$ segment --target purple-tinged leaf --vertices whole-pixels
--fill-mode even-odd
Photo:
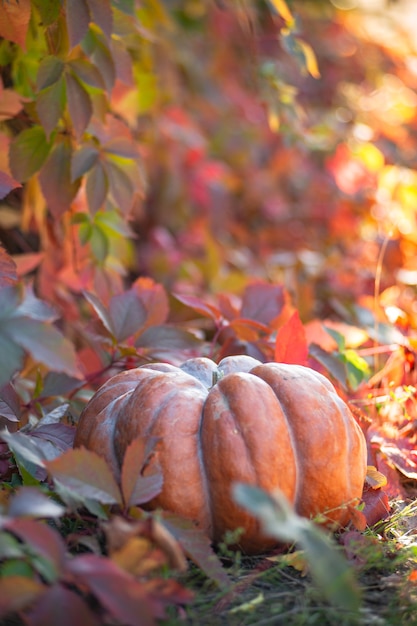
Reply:
[[[94,215],[103,205],[107,197],[109,185],[108,178],[101,161],[97,161],[93,166],[87,175],[86,190],[87,199],[90,213]]]
[[[9,382],[16,372],[22,369],[24,357],[24,350],[18,346],[7,336],[3,334],[0,320],[0,386],[2,386]]]
[[[19,397],[13,385],[9,383],[3,386],[0,390],[0,416],[1,416],[13,422],[18,422],[21,414],[20,403]]]
[[[174,295],[176,299],[180,301],[184,305],[193,309],[201,315],[207,317],[211,319],[217,323],[221,321],[222,317],[220,310],[215,306],[210,304],[199,298],[195,296],[175,293]]]
[[[156,438],[143,438],[139,437],[132,441],[126,450],[121,473],[121,486],[124,500],[126,507],[135,506],[149,501],[155,497],[161,492],[163,483],[163,478],[159,464],[157,460],[154,456],[154,452],[159,440]],[[146,476],[142,473],[146,470]]]
[[[111,5],[110,0],[87,0],[90,11],[91,17],[91,21],[98,25],[109,40],[112,34],[113,22],[113,17]]]
[[[24,609],[35,602],[48,588],[38,581],[24,576],[7,576],[0,579],[0,618],[4,618],[6,615],[10,615],[16,612]]]
[[[41,446],[39,439],[45,442],[49,442],[56,453],[55,453],[53,457],[49,454],[45,454],[49,459],[57,457],[60,454],[72,448],[75,433],[75,429],[73,427],[62,424],[45,424],[34,428],[31,432],[32,437],[36,439]]]
[[[148,348],[154,355],[156,350],[156,352],[162,354],[169,352],[174,352],[178,350],[187,350],[192,349],[201,344],[201,339],[196,338],[196,335],[184,329],[167,325],[156,325],[148,328],[140,335],[135,343],[135,347]]]
[[[74,59],[68,62],[67,66],[71,68],[72,73],[81,81],[86,85],[94,88],[103,90],[105,89],[105,85],[100,73],[95,66],[90,63],[90,62],[83,59]]]
[[[134,84],[133,67],[132,57],[121,39],[114,38],[111,43],[112,54],[115,64],[117,78],[126,85],[131,86]]]
[[[0,245],[0,289],[8,285],[12,285],[17,282],[16,264],[7,252]]]
[[[111,335],[115,337],[115,330],[112,319],[109,312],[99,298],[90,292],[84,291],[84,296],[93,308],[100,319],[104,326]]]
[[[85,174],[93,167],[97,160],[99,153],[96,147],[86,144],[84,144],[77,150],[73,153],[71,165],[71,177],[72,181],[76,180]]]
[[[3,332],[14,342],[30,354],[34,360],[44,364],[54,371],[64,372],[71,376],[78,377],[82,377],[76,363],[76,354],[73,344],[67,339],[63,337],[55,327],[27,317],[16,317],[4,321],[2,327]]]
[[[285,303],[284,288],[280,285],[273,285],[267,282],[257,281],[247,286],[242,297],[242,304],[240,314],[242,318],[252,319],[262,323],[268,325],[279,316]]]
[[[30,487],[20,487],[16,494],[11,498],[7,513],[11,517],[55,518],[60,517],[65,513],[65,508],[41,492],[38,488]]]
[[[26,468],[28,463],[43,470],[45,466],[46,457],[40,445],[30,436],[22,432],[11,433],[6,430],[2,430],[0,433],[0,438],[6,442],[13,453],[17,461],[22,463]]]
[[[41,62],[39,66],[36,82],[36,89],[39,91],[51,86],[59,80],[62,75],[64,68],[64,64],[62,60],[55,56],[50,55],[44,58]]]
[[[71,168],[72,148],[69,139],[65,139],[55,144],[39,175],[42,190],[51,211],[57,219],[68,210],[79,188],[79,181],[71,181]]]
[[[45,398],[53,396],[67,395],[69,393],[73,391],[80,386],[80,379],[68,375],[64,373],[56,372],[48,372],[44,380],[43,387],[39,395],[39,398]],[[68,405],[65,405],[65,411],[67,411]],[[47,416],[41,420],[43,423]],[[51,413],[55,414],[56,410]]]
[[[105,460],[97,454],[84,448],[70,449],[56,459],[44,463],[54,480],[58,481],[68,489],[72,490],[79,496],[83,498],[95,500],[103,504],[122,504],[122,498],[120,490],[110,469]]]
[[[66,73],[65,79],[66,77],[67,98],[69,113],[73,126],[76,138],[80,140],[90,121],[93,110],[91,100],[87,92],[77,79],[69,73]]]
[[[105,143],[105,152],[118,156],[129,159],[136,159],[139,155],[137,147],[133,141],[123,137],[117,137]]]
[[[114,62],[108,47],[108,43],[105,38],[105,36],[97,32],[92,33],[91,29],[88,35],[83,42],[83,48],[85,52],[90,58],[92,62],[97,68],[104,82],[106,91],[110,93],[113,88],[116,76]]]
[[[109,312],[114,330],[116,339],[120,342],[137,333],[142,327],[146,320],[147,316],[146,310],[138,297],[137,293],[133,290],[129,290],[121,294],[112,297],[109,304]]]
[[[89,589],[117,621],[127,626],[154,626],[155,624],[152,614],[153,607],[148,599],[145,586],[125,572],[109,559],[93,555],[82,555],[69,561],[67,569],[73,574],[73,582]]]
[[[53,573],[55,578],[61,575],[64,570],[66,558],[66,548],[64,542],[59,533],[44,523],[36,520],[14,517],[5,521],[2,527],[29,545],[31,549],[44,558],[53,566]]]
[[[135,190],[132,182],[128,175],[119,167],[108,160],[105,160],[104,165],[108,177],[110,194],[114,205],[118,208],[125,214],[129,213],[133,203]]]
[[[47,140],[45,132],[42,126],[35,125],[30,128],[23,130],[12,142],[10,146],[9,157],[11,171],[13,176],[18,180],[23,182],[27,180],[41,168],[47,158],[50,151],[51,145]]]
[[[32,319],[35,319],[39,321],[52,322],[57,320],[59,316],[56,310],[48,303],[36,297],[35,293],[34,293],[32,284],[28,284],[25,288],[22,301],[17,308],[13,317],[22,316],[26,316]]]
[[[200,530],[195,527],[191,521],[169,513],[164,512],[160,521],[178,541],[187,555],[206,575],[209,578],[217,583],[219,587],[226,588],[230,586],[231,582],[219,559],[212,548],[210,539]]]
[[[0,171],[0,200],[6,196],[14,189],[18,188],[22,186],[20,183],[4,172]]]
[[[72,48],[79,44],[86,34],[88,30],[90,19],[90,15],[87,2],[86,0],[78,0],[75,2],[66,1],[67,7],[65,12],[70,45]]]
[[[36,102],[36,107],[39,118],[46,134],[47,139],[49,139],[51,134],[56,128],[64,112],[66,101],[66,86],[63,77],[60,77],[57,82],[39,92]]]
[[[86,603],[79,594],[67,588],[60,584],[55,584],[49,588],[36,603],[30,611],[25,613],[25,622],[30,626],[72,626],[76,624],[82,626],[99,626],[102,622],[90,609]]]

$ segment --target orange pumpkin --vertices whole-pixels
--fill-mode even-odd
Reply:
[[[91,399],[80,417],[74,444],[96,451],[106,459],[118,479],[126,447],[138,436],[161,438],[159,457],[164,479],[162,492],[150,504],[151,508],[159,507],[193,519],[215,542],[220,540],[226,531],[241,527],[245,531],[240,542],[241,549],[248,553],[259,553],[273,546],[276,542],[261,535],[258,522],[235,503],[231,495],[231,486],[238,481],[257,485],[268,490],[280,489],[301,515],[311,517],[323,512],[334,522],[343,525],[350,518],[344,505],[361,497],[366,471],[366,448],[363,434],[346,405],[326,378],[312,369],[303,366],[274,363],[263,364],[247,355],[224,358],[218,365],[206,358],[189,359],[180,367],[159,363],[123,372],[108,380]]]

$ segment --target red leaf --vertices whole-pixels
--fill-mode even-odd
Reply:
[[[86,555],[77,557],[69,561],[67,568],[73,575],[75,584],[80,584],[89,588],[102,604],[112,615],[118,621],[128,626],[154,626],[154,621],[152,615],[152,609],[143,585],[125,572],[109,559],[93,555]]]
[[[386,493],[382,490],[365,487],[362,497],[362,499],[365,504],[363,511],[368,525],[372,526],[381,520],[385,519],[389,515],[390,509],[389,501]]]
[[[53,477],[67,488],[73,491],[80,497],[87,499],[92,499],[104,504],[122,504],[122,500],[120,490],[110,469],[104,459],[97,454],[84,448],[69,450],[54,460],[45,462],[45,466]]]
[[[308,354],[308,348],[305,330],[297,311],[295,311],[286,323],[283,324],[277,333],[275,351],[275,361],[285,363],[306,365]]]
[[[137,438],[127,448],[124,458],[121,475],[121,482],[123,497],[127,507],[141,504],[149,501],[158,495],[162,489],[163,479],[159,465],[153,456],[155,447],[158,441],[156,438],[147,439],[143,438]],[[146,466],[148,469],[147,474],[143,475]]]
[[[75,624],[79,624],[83,626],[100,626],[101,622],[92,612],[81,597],[77,593],[66,588],[59,584],[55,584],[47,590],[29,613],[25,616],[29,626],[71,626]]]
[[[31,11],[31,4],[30,0],[12,0],[10,1],[1,3],[0,18],[0,37],[13,42],[25,49],[26,36],[30,19]]]

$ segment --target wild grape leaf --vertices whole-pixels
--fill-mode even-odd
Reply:
[[[158,495],[162,489],[163,478],[159,465],[152,456],[159,439],[153,438],[136,438],[128,447],[125,454],[121,474],[121,484],[124,501],[127,507],[139,505],[149,501]],[[143,469],[152,462],[152,473],[143,476]]]
[[[66,79],[67,97],[69,113],[73,126],[76,138],[80,140],[90,121],[93,110],[91,99],[86,90],[74,76],[67,72],[65,77]]]
[[[113,17],[111,5],[110,0],[87,0],[91,16],[92,21],[99,26],[108,39],[110,39],[112,31],[113,25]]]
[[[106,329],[114,338],[116,332],[113,323],[113,321],[108,310],[98,297],[91,293],[85,291],[83,294],[84,296],[93,308]]]
[[[22,186],[20,183],[6,173],[1,171],[0,172],[0,200],[6,196],[14,189]]]
[[[88,30],[90,19],[90,14],[87,2],[87,0],[80,0],[71,3],[67,0],[67,9],[65,12],[70,45],[72,48],[79,44],[86,34]]]
[[[205,573],[207,577],[216,582],[221,589],[230,587],[231,582],[219,559],[212,548],[210,539],[200,530],[195,527],[190,520],[166,512],[162,512],[161,522],[177,540],[189,558]]]
[[[98,148],[87,144],[85,144],[75,151],[72,156],[71,167],[71,178],[73,181],[82,176],[92,168],[96,162],[99,154]]]
[[[141,329],[147,318],[147,313],[135,290],[131,289],[122,293],[112,297],[109,304],[109,313],[112,321],[112,325],[116,339],[120,342],[135,334]]]
[[[116,77],[114,61],[108,47],[108,43],[104,35],[90,29],[82,43],[83,50],[97,68],[104,82],[106,91],[109,93],[112,91]]]
[[[90,591],[118,622],[131,626],[154,626],[153,613],[158,605],[157,598],[153,599],[151,604],[147,596],[144,585],[125,572],[109,559],[93,555],[83,555],[72,559],[68,563],[67,569],[73,576],[73,582]]]
[[[84,626],[99,626],[102,622],[90,609],[86,603],[78,593],[60,584],[56,584],[47,588],[40,598],[26,614],[28,625],[33,626],[72,626],[76,624]]]
[[[389,516],[391,510],[387,494],[384,490],[365,487],[362,496],[362,500],[364,503],[363,513],[366,519],[368,526],[372,526]]]
[[[300,319],[298,311],[295,311],[287,321],[279,329],[276,336],[275,353],[274,357],[276,362],[291,364],[295,364],[306,365],[308,356],[308,348],[305,329]]]
[[[186,306],[191,308],[201,315],[209,318],[218,323],[222,318],[220,310],[215,306],[208,303],[202,299],[195,296],[182,294],[174,293],[175,298]]]
[[[133,65],[132,58],[123,41],[115,38],[113,38],[111,42],[111,48],[112,54],[115,64],[117,78],[126,85],[133,86],[134,82]]]
[[[14,284],[17,280],[16,265],[15,263],[8,253],[0,245],[0,289],[5,286]]]
[[[27,316],[33,319],[40,320],[38,321],[52,322],[58,319],[57,311],[48,303],[36,297],[35,293],[34,293],[32,284],[28,284],[25,288],[22,300],[16,309],[14,316]]]
[[[20,401],[19,397],[13,385],[9,383],[0,388],[0,416],[14,422],[18,422],[21,414]]]
[[[255,320],[267,325],[271,325],[281,312],[285,303],[285,297],[284,288],[280,285],[273,285],[269,283],[260,281],[256,281],[246,287],[242,297],[242,303],[240,313],[241,317]]]
[[[55,84],[61,77],[65,66],[62,60],[58,56],[49,55],[42,60],[39,66],[36,81],[37,90],[40,91]]]
[[[24,350],[8,337],[3,334],[0,327],[0,386],[2,386],[9,382],[16,372],[22,369],[24,358]],[[1,328],[1,321],[0,326]]]
[[[97,454],[84,448],[69,450],[54,460],[45,462],[45,466],[53,478],[55,480],[62,484],[68,489],[73,490],[79,496],[83,498],[95,500],[103,504],[122,504],[122,498],[120,490],[110,469],[105,460]]]
[[[39,125],[35,125],[30,128],[24,130],[14,139],[10,145],[9,156],[10,166],[13,176],[18,180],[23,182],[27,180],[41,168],[47,158],[50,151],[51,145],[47,140],[44,129]]]
[[[122,168],[106,159],[103,163],[109,182],[109,192],[115,206],[121,210],[124,214],[128,214],[132,205],[134,197],[134,186],[130,178]]]
[[[147,313],[146,326],[161,324],[165,322],[169,313],[169,304],[166,292],[163,286],[154,282],[153,280],[149,278],[141,277],[134,282],[131,289],[135,290]]]
[[[153,354],[164,354],[181,350],[189,350],[201,345],[201,340],[192,333],[184,329],[167,325],[153,325],[143,331],[134,344],[136,347],[145,348]]]
[[[38,488],[21,486],[18,490],[11,498],[7,512],[8,516],[13,517],[53,518],[61,517],[65,512],[65,508],[46,495],[41,492]]]
[[[25,316],[17,316],[2,320],[1,333],[6,337],[12,340],[15,344],[29,353],[36,362],[40,362],[44,364],[49,368],[56,371],[64,372],[71,376],[80,377],[81,375],[77,367],[75,350],[73,344],[67,339],[63,337],[57,329],[53,326]]]
[[[47,139],[49,139],[51,134],[55,129],[64,112],[66,101],[66,96],[65,83],[63,77],[60,77],[56,82],[40,91],[37,96],[36,103],[37,112],[42,125],[45,131]]]
[[[51,211],[57,219],[68,210],[79,188],[79,181],[71,181],[71,169],[72,147],[69,139],[65,139],[55,144],[41,170],[39,177],[42,190]]]
[[[74,439],[75,431],[73,427],[60,423],[47,423],[42,425],[34,427],[31,431],[31,436],[40,443],[39,440],[42,440],[42,442],[50,444],[49,449],[54,449],[54,453],[53,457],[49,454],[45,455],[49,458],[54,458],[63,452],[72,448]]]
[[[48,26],[55,22],[58,19],[61,7],[60,3],[58,3],[54,0],[31,0],[39,12],[43,26]]]
[[[87,174],[86,191],[87,199],[90,212],[93,216],[102,207],[106,199],[108,193],[109,185],[108,177],[101,161],[98,160]]]
[[[138,150],[134,142],[129,139],[125,137],[115,137],[106,142],[105,147],[105,151],[112,154],[129,159],[136,159],[139,155]]]
[[[78,78],[84,84],[97,89],[104,90],[105,85],[100,73],[94,65],[90,62],[80,58],[69,60],[66,66],[71,69],[72,74]]]
[[[31,4],[30,0],[14,0],[7,2],[2,2],[0,13],[0,37],[13,42],[25,49],[26,40],[26,36],[29,24],[31,13]]]

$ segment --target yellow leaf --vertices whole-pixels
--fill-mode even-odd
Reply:
[[[373,489],[377,489],[382,487],[387,484],[387,479],[385,475],[380,472],[373,466],[368,466],[367,468],[366,483],[372,487]]]
[[[374,172],[381,171],[385,164],[385,159],[383,154],[376,146],[371,143],[362,143],[354,152],[355,156],[357,156],[362,161],[369,171]]]
[[[321,77],[315,53],[310,45],[301,39],[295,37],[295,40],[301,49],[304,55],[307,70],[311,76],[317,79]]]
[[[270,0],[270,3],[281,17],[283,18],[288,25],[293,25],[294,19],[285,1],[286,0]]]

